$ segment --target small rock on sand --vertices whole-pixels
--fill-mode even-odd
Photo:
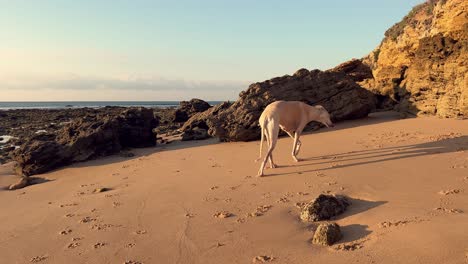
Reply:
[[[274,260],[274,257],[262,255],[261,256],[257,256],[253,258],[252,262],[255,263],[263,263],[270,262]]]
[[[105,192],[111,190],[110,188],[103,187],[101,188],[97,188],[92,192],[95,193],[100,193]]]
[[[309,203],[303,206],[301,212],[300,216],[301,220],[306,221],[316,221],[327,220],[344,212],[350,203],[346,197],[342,196],[327,195],[321,194],[316,199]]]
[[[336,242],[342,238],[342,236],[340,228],[338,224],[334,223],[321,223],[317,228],[314,234],[312,241],[313,244],[322,245],[332,245]]]

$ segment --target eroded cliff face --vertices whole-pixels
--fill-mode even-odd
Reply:
[[[372,69],[373,78],[366,79],[359,83],[363,87],[377,94],[388,96],[395,102],[397,110],[418,115],[436,115],[440,117],[468,117],[468,47],[468,0],[437,0],[426,2],[417,6],[401,21],[385,32],[385,37],[379,46],[362,60]]]

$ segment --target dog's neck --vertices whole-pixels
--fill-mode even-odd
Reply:
[[[317,108],[313,106],[307,105],[307,116],[308,122],[315,121],[319,121],[320,112]]]

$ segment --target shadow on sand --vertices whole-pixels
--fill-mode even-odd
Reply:
[[[351,224],[351,225],[344,226],[340,226],[343,237],[338,243],[344,243],[356,241],[366,237],[367,236],[373,231],[367,229],[370,227],[366,225],[355,224]]]
[[[308,170],[301,170],[300,173],[323,171],[362,165],[409,158],[438,154],[449,153],[458,151],[468,149],[468,136],[463,135],[458,137],[440,140],[440,141],[427,142],[418,144],[390,147],[375,149],[332,154],[329,155],[306,158],[299,164],[282,167],[303,167],[317,165],[323,165],[337,163],[349,162],[350,163]],[[296,172],[268,174],[264,177],[285,175],[298,173],[297,170]]]

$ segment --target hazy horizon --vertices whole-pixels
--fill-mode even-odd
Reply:
[[[316,69],[327,69],[352,58],[361,58],[373,50],[380,42],[386,29],[403,18],[419,1],[321,1],[238,1],[234,2],[216,1],[185,1],[169,2],[140,0],[136,1],[70,1],[66,0],[24,1],[9,2],[0,0],[3,4],[0,13],[0,29],[2,41],[0,45],[0,101],[180,101],[195,97],[211,101],[235,100],[239,92],[246,89],[250,83],[293,73],[299,68]]]

